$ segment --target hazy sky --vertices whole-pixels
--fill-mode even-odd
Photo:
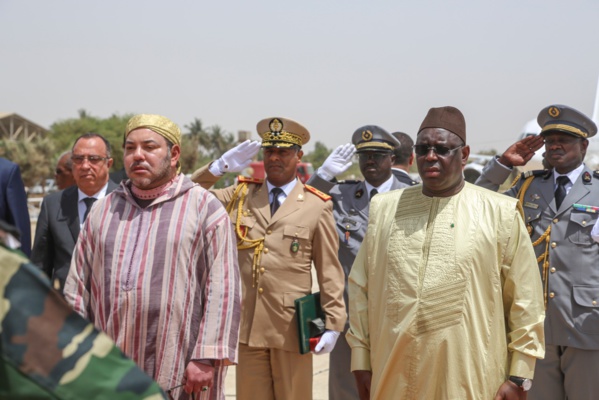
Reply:
[[[0,112],[15,112],[46,127],[58,120],[77,117],[79,108],[99,117],[129,113],[159,113],[172,119],[183,127],[197,117],[207,126],[217,124],[227,131],[255,130],[256,121],[269,116],[287,116],[304,124],[313,136],[308,151],[317,139],[331,148],[349,141],[353,132],[362,125],[377,124],[390,131],[402,130],[414,136],[429,107],[452,105],[462,110],[466,117],[468,140],[474,151],[493,149],[502,150],[515,140],[524,124],[550,103],[563,103],[591,115],[599,73],[599,0],[410,1],[314,1],[162,1],[0,0]]]

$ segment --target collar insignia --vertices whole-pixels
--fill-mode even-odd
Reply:
[[[356,191],[355,196],[357,198],[361,198],[364,192],[362,189],[360,189]]]

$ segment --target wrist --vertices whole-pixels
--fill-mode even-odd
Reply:
[[[333,179],[335,177],[327,171],[320,167],[317,171],[317,175],[324,180],[329,181]]]
[[[498,157],[497,161],[502,165],[507,168],[511,169],[513,168],[513,164],[507,158],[502,155]]]

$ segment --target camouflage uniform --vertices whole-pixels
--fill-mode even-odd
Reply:
[[[75,313],[58,293],[50,288],[50,282],[41,271],[20,254],[0,246],[0,355],[0,399],[79,399],[83,398],[106,399],[162,399],[166,397],[157,384],[119,350],[108,336],[94,328],[92,324]]]

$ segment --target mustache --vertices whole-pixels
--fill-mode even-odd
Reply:
[[[145,162],[141,161],[137,161],[130,164],[130,166],[131,169],[138,167],[142,167],[146,169],[149,169],[149,165]]]

